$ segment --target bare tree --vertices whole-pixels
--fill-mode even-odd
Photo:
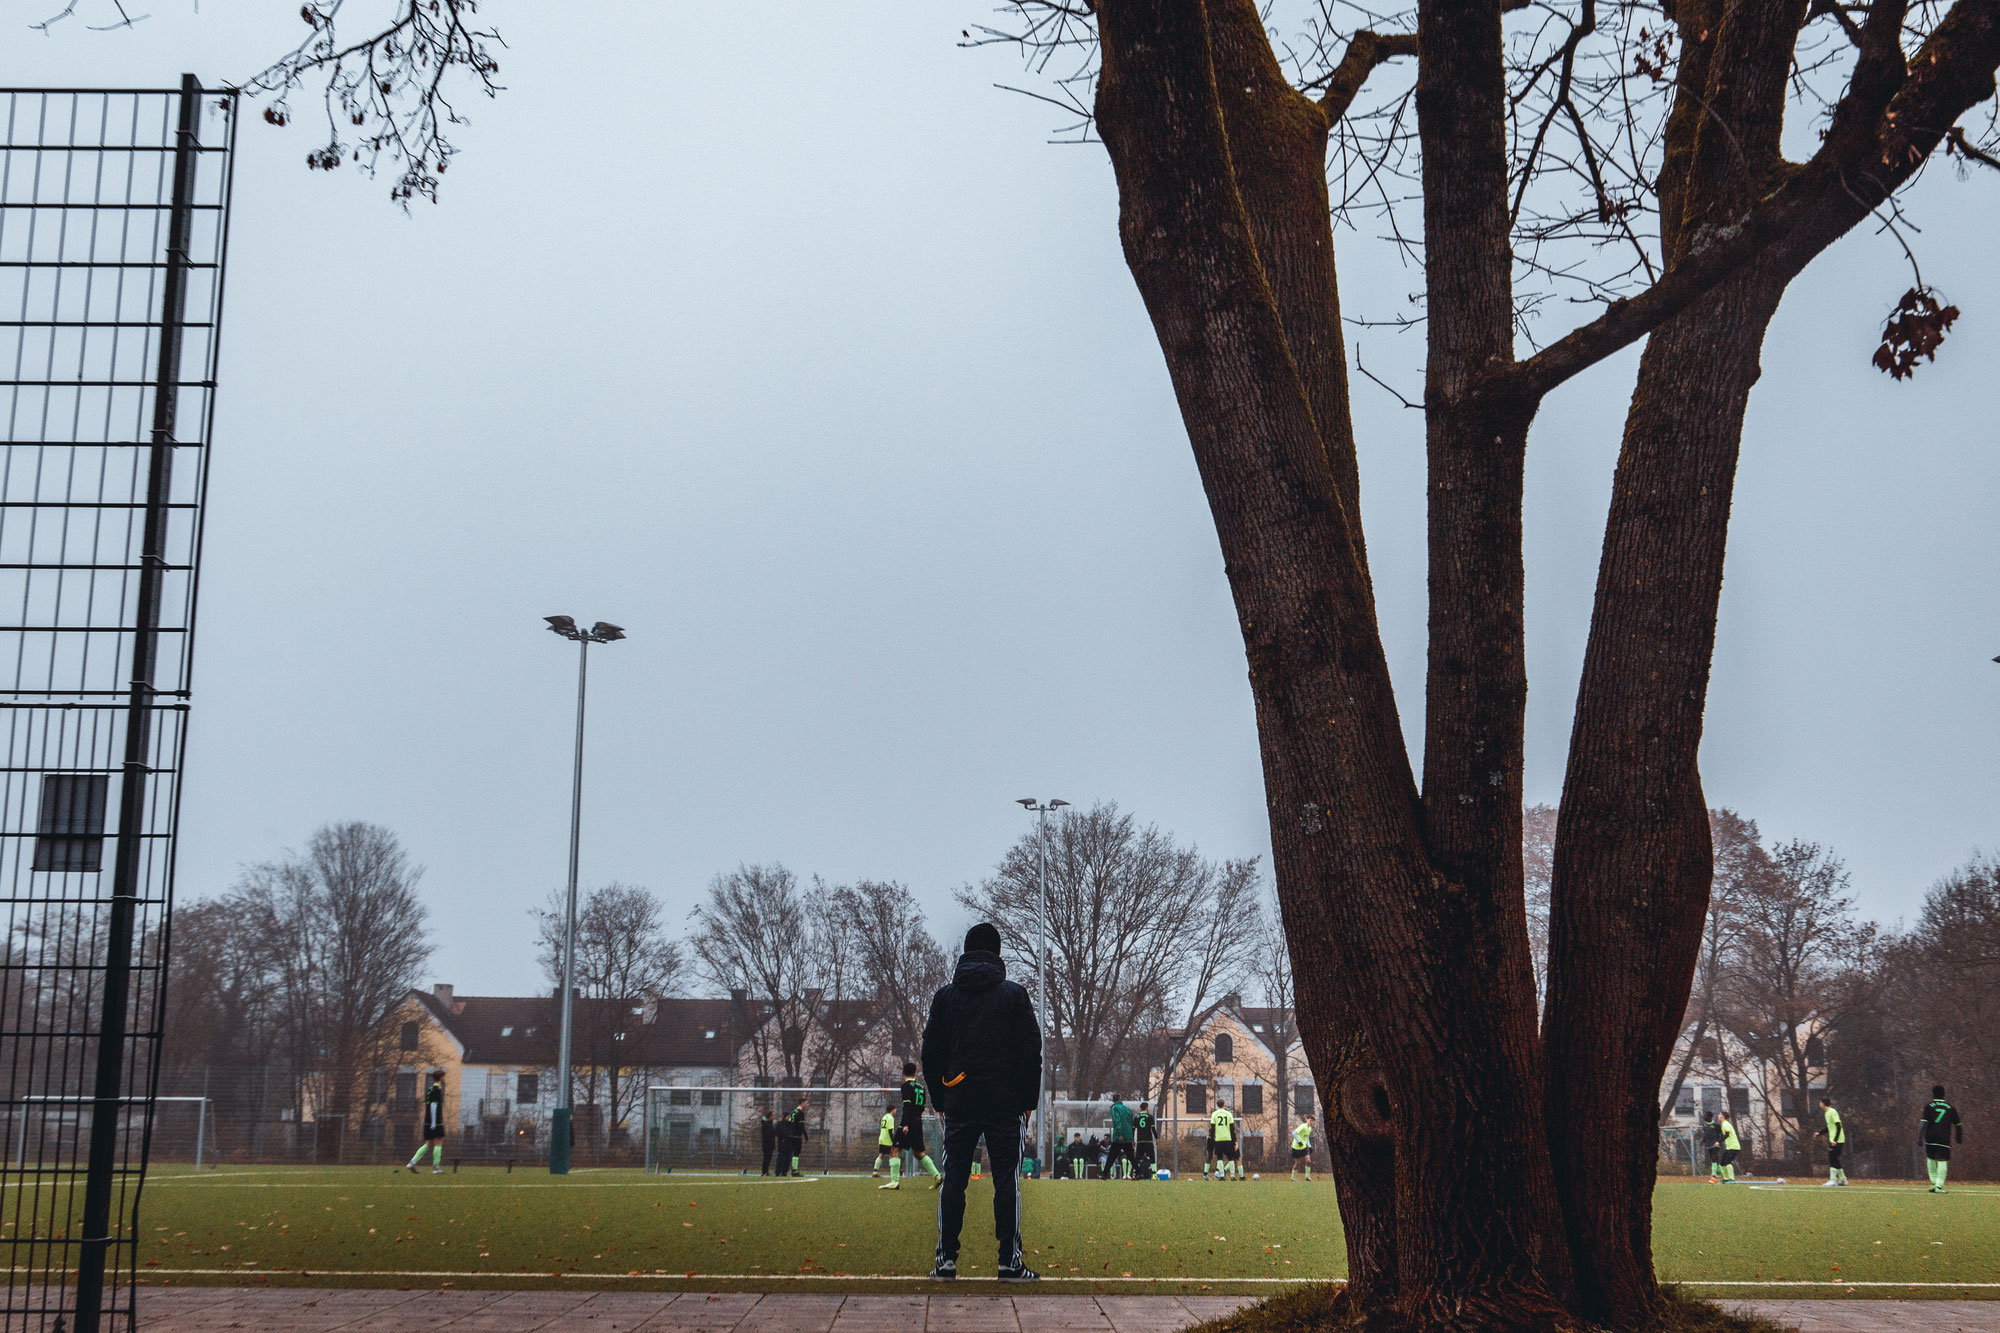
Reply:
[[[690,945],[697,973],[721,991],[744,990],[752,1007],[750,1043],[760,1082],[790,1087],[803,1086],[806,1045],[817,1001],[814,986],[815,966],[809,916],[794,874],[780,864],[742,866],[711,881],[708,901],[693,910]]]
[[[1046,978],[1050,1013],[1044,1016],[1045,1040],[1070,1096],[1089,1097],[1113,1090],[1113,1078],[1133,1075],[1147,1035],[1179,1015],[1183,1032],[1241,972],[1258,929],[1255,861],[1208,862],[1192,847],[1180,847],[1155,827],[1140,828],[1112,802],[1081,812],[1067,810],[1050,825],[1047,863],[1049,943]],[[1011,846],[992,878],[957,894],[962,907],[998,925],[1009,946],[1038,966],[1041,932],[1039,845],[1032,830]]]
[[[1714,859],[1713,886],[1687,1008],[1673,1062],[1674,1076],[1658,1109],[1663,1121],[1677,1100],[1682,1086],[1696,1066],[1711,1067],[1727,1087],[1733,1083],[1734,1066],[1723,1038],[1728,1029],[1727,986],[1741,962],[1742,921],[1741,902],[1773,868],[1755,823],[1729,809],[1710,811]]]
[[[1524,897],[1531,958],[1535,971],[1535,982],[1538,1008],[1546,992],[1548,940],[1558,809],[1554,806],[1543,804],[1525,807],[1523,814],[1522,841]]]
[[[1873,930],[1853,919],[1848,873],[1839,858],[1817,844],[1793,840],[1770,851],[1770,873],[1747,877],[1732,909],[1740,923],[1739,960],[1722,985],[1735,1034],[1753,1056],[1753,1077],[1774,1079],[1778,1086],[1759,1088],[1795,1145],[1807,1139],[1814,1074],[1825,1067],[1824,1043],[1844,1012],[1855,977],[1873,944]]]
[[[1280,1136],[1289,1128],[1288,1117],[1293,1107],[1294,1072],[1290,1059],[1291,1046],[1299,1039],[1296,1014],[1296,994],[1292,956],[1275,901],[1263,921],[1249,964],[1250,976],[1262,994],[1264,1005],[1270,1008],[1269,1039],[1274,1058],[1274,1079],[1276,1086],[1275,1125]]]
[[[687,972],[680,944],[668,934],[662,905],[646,887],[615,882],[588,891],[579,905],[576,939],[575,982],[579,998],[595,1002],[578,1009],[573,1027],[572,1089],[585,1088],[584,1101],[594,1101],[601,1085],[607,1098],[605,1123],[615,1131],[622,1126],[644,1093],[643,1070],[635,1068],[632,1045],[625,1041],[632,1005],[678,992]],[[538,928],[538,956],[544,971],[560,995],[566,891],[554,890],[546,906],[534,912]]]
[[[906,886],[896,882],[865,881],[836,890],[833,898],[840,912],[856,926],[863,984],[874,987],[877,1023],[886,1024],[895,1061],[916,1059],[932,996],[951,978],[951,959],[926,927],[924,912]]]
[[[271,961],[285,1046],[303,1087],[309,1081],[317,1087],[321,1105],[346,1115],[359,1108],[365,1078],[381,1059],[408,991],[419,979],[432,951],[427,932],[427,911],[415,890],[423,870],[411,865],[395,834],[377,824],[349,822],[322,825],[301,852],[247,869],[232,895],[262,935],[258,946]]]

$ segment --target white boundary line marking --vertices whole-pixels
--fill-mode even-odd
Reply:
[[[1787,1281],[1776,1279],[1772,1281],[1749,1281],[1745,1279],[1732,1279],[1732,1281],[1681,1281],[1677,1283],[1663,1283],[1669,1287],[1942,1287],[1955,1290],[1965,1286],[1969,1289],[2000,1289],[2000,1283],[1887,1283],[1883,1281],[1855,1281],[1851,1283],[1825,1283],[1821,1281]]]
[[[470,1189],[493,1190],[518,1189],[586,1189],[736,1187],[744,1185],[793,1186],[816,1182],[820,1178],[810,1177],[793,1180],[754,1178],[743,1180],[668,1181],[664,1180],[583,1182],[575,1184],[529,1181],[516,1183],[474,1182],[411,1182],[413,1187],[427,1189]],[[297,1180],[236,1185],[243,1189],[353,1188],[357,1182],[350,1180]],[[150,1187],[165,1187],[173,1185],[208,1185],[215,1177],[163,1177],[149,1182]],[[218,1184],[231,1178],[224,1176]]]
[[[605,1280],[625,1282],[648,1281],[808,1282],[813,1281],[869,1282],[930,1282],[924,1274],[839,1274],[650,1272],[646,1273],[511,1271],[272,1269],[255,1267],[218,1269],[162,1268],[139,1270],[141,1280],[185,1275],[196,1276],[346,1278],[350,1277]],[[1325,1282],[1344,1284],[1346,1279],[1243,1277],[1069,1277],[1044,1274],[1042,1282],[1205,1285],[1226,1284],[1292,1285]],[[960,1276],[951,1283],[931,1283],[941,1292],[969,1281],[1015,1287],[1015,1283],[1001,1284],[997,1277]]]

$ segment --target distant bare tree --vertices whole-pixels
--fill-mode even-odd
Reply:
[[[697,973],[719,990],[746,990],[752,1009],[751,1051],[761,1081],[791,1087],[802,1086],[806,1045],[817,999],[811,992],[815,973],[811,924],[795,875],[780,863],[741,866],[712,880],[707,902],[693,909],[690,944]]]
[[[875,989],[877,1022],[886,1025],[893,1054],[896,1061],[915,1060],[932,997],[951,978],[952,960],[927,929],[924,912],[906,886],[896,882],[864,881],[835,891],[838,907],[857,927],[863,973]]]
[[[1524,890],[1528,932],[1538,1004],[1545,998],[1554,858],[1558,813],[1557,806],[1542,804],[1527,806],[1523,812],[1523,850]]]
[[[1853,977],[1872,945],[1873,929],[1854,920],[1849,875],[1840,858],[1818,844],[1793,839],[1770,851],[1772,874],[1750,877],[1736,905],[1741,922],[1740,960],[1724,985],[1736,1035],[1757,1059],[1751,1063],[1761,1080],[1767,1068],[1780,1086],[1761,1089],[1796,1145],[1809,1134],[1810,1090],[1815,1071],[1824,1066],[1824,1039],[1842,1014]]]
[[[1727,1085],[1733,1082],[1734,1068],[1727,1045],[1722,1039],[1727,1027],[1726,986],[1739,963],[1742,934],[1741,900],[1758,880],[1774,872],[1756,824],[1730,809],[1709,811],[1714,869],[1710,903],[1681,1035],[1673,1054],[1673,1078],[1658,1109],[1661,1120],[1666,1119],[1690,1073],[1698,1066],[1710,1067]]]
[[[1047,976],[1049,1014],[1043,1016],[1045,1037],[1070,1096],[1088,1097],[1110,1090],[1110,1078],[1128,1072],[1163,1019],[1178,1016],[1183,1032],[1242,972],[1258,927],[1255,860],[1212,863],[1152,826],[1140,828],[1112,802],[1084,812],[1067,810],[1049,828],[1048,867],[1049,952]],[[1010,949],[1034,962],[1040,939],[1038,836],[1031,829],[1009,849],[992,878],[957,895],[964,908],[998,924]]]
[[[625,1077],[632,1069],[631,1049],[618,1034],[628,1029],[629,1005],[678,991],[687,971],[680,944],[668,934],[662,905],[646,887],[615,882],[587,891],[579,905],[576,940],[575,981],[579,996],[599,1003],[582,1007],[573,1024],[572,1090],[585,1089],[584,1100],[594,1101],[601,1085],[608,1099],[606,1124],[615,1129],[623,1124],[643,1093],[644,1077]],[[536,910],[539,960],[552,985],[560,995],[566,892],[557,888],[545,907]]]
[[[1276,1084],[1276,1127],[1280,1134],[1291,1127],[1286,1120],[1292,1109],[1293,1075],[1289,1048],[1300,1039],[1297,1022],[1297,999],[1290,945],[1285,935],[1277,902],[1268,903],[1249,966],[1250,977],[1261,992],[1264,1004],[1272,1010],[1268,1037],[1274,1054],[1274,1080]]]
[[[256,926],[274,969],[285,1046],[303,1086],[309,1077],[318,1084],[322,1105],[347,1112],[358,1105],[363,1079],[381,1059],[408,990],[417,983],[433,949],[427,933],[427,911],[415,891],[422,869],[411,865],[395,833],[377,824],[348,822],[325,824],[313,834],[305,850],[247,869],[233,894]]]
[[[259,1066],[269,1060],[277,1034],[279,996],[265,934],[238,898],[224,897],[177,906],[171,922],[172,956],[167,985],[162,1057],[165,1082],[179,1089],[176,1074],[209,1065]]]

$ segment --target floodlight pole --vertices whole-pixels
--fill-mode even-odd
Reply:
[[[1049,1023],[1046,982],[1046,971],[1048,964],[1048,902],[1046,878],[1046,818],[1052,810],[1066,806],[1068,802],[1058,799],[1039,804],[1034,798],[1023,798],[1016,802],[1038,816],[1038,892],[1040,912],[1040,940],[1037,971],[1037,1005],[1043,1024]],[[1039,1146],[1037,1158],[1039,1168],[1053,1179],[1051,1110],[1047,1070],[1047,1039],[1045,1034],[1037,1103],[1037,1114],[1040,1121]]]
[[[547,617],[551,631],[579,643],[579,669],[569,857],[562,953],[557,1103],[552,1119],[548,1169],[552,1175],[565,1175],[570,1169],[573,1136],[572,1073],[572,1032],[580,853],[580,830],[588,648],[593,642],[606,643],[624,637],[621,628],[601,622],[589,629],[581,629],[568,617]]]

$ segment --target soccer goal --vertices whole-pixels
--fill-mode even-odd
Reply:
[[[92,1098],[79,1096],[32,1096],[19,1099],[12,1111],[17,1121],[15,1169],[26,1172],[32,1145],[38,1169],[45,1161],[64,1160],[87,1135]],[[194,1167],[202,1169],[210,1099],[205,1096],[160,1096],[153,1099],[156,1107],[153,1134],[155,1152],[165,1142],[177,1142],[185,1138],[187,1127],[178,1122],[180,1117],[169,1115],[170,1108],[184,1105],[192,1115]],[[144,1099],[127,1098],[127,1105]]]
[[[656,1084],[648,1086],[644,1105],[645,1168],[650,1174],[688,1171],[778,1175],[789,1172],[787,1157],[797,1156],[800,1172],[866,1171],[877,1158],[882,1115],[900,1107],[901,1087],[826,1087],[798,1088]],[[804,1099],[804,1137],[791,1149],[776,1129]],[[930,1116],[925,1131],[933,1141],[941,1131],[941,1122]],[[765,1115],[770,1117],[773,1133],[765,1133]]]
[[[1707,1166],[1700,1135],[1695,1128],[1663,1126],[1659,1130],[1658,1175],[1679,1174],[1684,1170],[1691,1176],[1698,1175]]]

